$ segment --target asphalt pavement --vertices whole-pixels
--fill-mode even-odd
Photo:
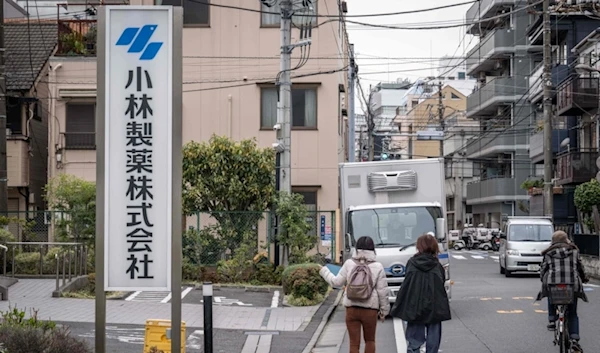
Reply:
[[[454,282],[451,304],[452,320],[443,323],[441,353],[543,353],[560,351],[552,344],[553,334],[546,329],[547,319],[547,307],[545,301],[535,303],[534,299],[540,288],[539,274],[517,274],[513,277],[507,278],[499,273],[497,254],[480,251],[451,251],[451,275]],[[586,352],[597,352],[600,345],[600,321],[596,319],[600,316],[600,286],[597,282],[586,286],[589,303],[580,303],[578,311],[580,318],[581,344]],[[326,329],[314,353],[348,353],[348,338],[345,331],[343,306],[338,308],[329,324],[333,329]],[[401,320],[388,318],[384,323],[379,323],[377,330],[377,353],[406,352],[403,327]]]
[[[259,291],[254,289],[250,289],[229,287],[222,287],[218,288],[214,288],[213,295],[213,305],[220,305],[241,306],[270,307],[281,306],[282,299],[281,290],[276,289],[272,291]],[[203,296],[201,288],[197,288],[190,291],[182,300],[183,303],[194,304],[203,304]]]

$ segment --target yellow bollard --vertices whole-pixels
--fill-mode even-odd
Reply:
[[[152,347],[156,347],[158,351],[162,351],[165,353],[171,353],[171,340],[167,332],[171,327],[171,320],[149,319],[146,322],[145,338],[144,345],[144,353],[149,353],[151,348]],[[185,353],[185,346],[186,338],[185,336],[186,326],[185,322],[182,322],[181,331],[181,353]]]

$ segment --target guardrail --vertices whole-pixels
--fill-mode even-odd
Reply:
[[[52,276],[56,278],[56,289],[59,289],[61,276],[63,286],[79,276],[88,274],[87,259],[87,248],[85,244],[72,242],[7,242],[6,245],[0,245],[0,249],[4,251],[3,262],[3,272],[4,276],[8,276],[7,267],[8,250],[11,249],[11,266],[10,277],[25,277],[34,275],[36,274],[21,274],[17,273],[16,252],[18,248],[33,246],[35,248],[39,247],[39,267],[37,271],[41,277]],[[61,249],[54,257],[56,264],[54,273],[49,273],[44,271],[44,260],[45,250],[49,251],[51,247],[60,247]]]

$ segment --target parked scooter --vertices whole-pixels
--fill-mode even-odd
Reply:
[[[492,231],[491,234],[492,238],[490,242],[491,242],[491,249],[494,251],[499,251],[500,245],[500,236],[499,231]]]
[[[479,240],[476,235],[476,231],[471,229],[465,229],[460,239],[455,242],[453,248],[456,250],[461,250],[466,248],[468,250],[483,250],[487,251],[492,249],[492,242],[486,238],[486,240]]]

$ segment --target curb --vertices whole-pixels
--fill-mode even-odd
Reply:
[[[302,353],[311,353],[313,349],[316,345],[318,340],[331,316],[336,307],[338,306],[342,298],[344,290],[340,290],[336,299],[332,305],[328,309],[324,315],[319,325],[313,335],[311,339],[305,348]]]

